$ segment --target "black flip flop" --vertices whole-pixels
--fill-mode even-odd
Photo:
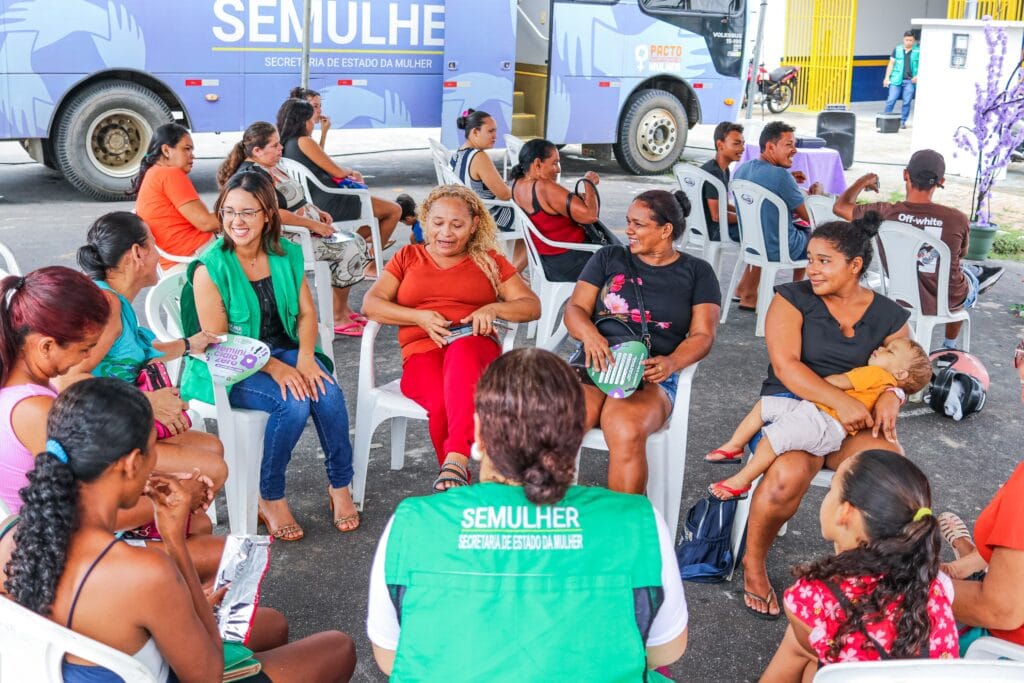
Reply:
[[[744,595],[762,603],[769,609],[773,601],[781,610],[777,613],[773,614],[769,612],[761,612],[752,608],[744,602],[744,608],[758,618],[767,621],[776,621],[781,617],[782,613],[781,606],[778,602],[777,596],[774,589],[770,588],[768,594],[763,597],[748,591],[744,590]]]
[[[748,306],[746,306],[741,304],[737,306],[738,310],[754,312],[756,311],[756,307]]]

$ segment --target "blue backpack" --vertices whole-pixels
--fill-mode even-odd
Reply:
[[[736,499],[722,501],[710,495],[695,504],[687,513],[682,537],[676,551],[682,579],[691,582],[712,583],[725,581],[731,572],[735,559],[731,547],[731,533],[737,505]]]

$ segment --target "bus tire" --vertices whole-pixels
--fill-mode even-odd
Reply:
[[[660,89],[646,89],[634,93],[625,106],[619,123],[617,140],[614,144],[614,150],[617,161],[628,172],[639,175],[660,173],[672,168],[685,148],[688,130],[688,116],[681,102],[671,93]]]
[[[106,81],[88,87],[73,97],[63,111],[53,140],[55,157],[58,168],[75,188],[84,194],[103,201],[124,200],[130,196],[132,183],[154,132],[159,126],[173,121],[171,110],[156,94],[141,85],[126,81]]]

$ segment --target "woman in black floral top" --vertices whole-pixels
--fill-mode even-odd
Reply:
[[[673,406],[679,371],[707,356],[714,341],[721,302],[720,286],[710,265],[701,259],[675,250],[672,245],[683,233],[690,205],[684,194],[652,189],[637,196],[627,211],[628,246],[608,246],[595,253],[582,272],[565,312],[565,323],[570,335],[582,343],[588,365],[604,369],[612,358],[608,342],[594,323],[602,317],[617,317],[639,334],[641,315],[645,315],[651,337],[651,349],[640,389],[626,398],[609,399],[601,390],[583,378],[588,429],[601,425],[610,453],[608,488],[619,491],[643,494],[647,479],[646,438],[664,425]],[[636,273],[636,283],[641,288],[646,311],[640,312],[630,272]]]

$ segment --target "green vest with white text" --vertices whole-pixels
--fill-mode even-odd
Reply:
[[[385,577],[401,628],[391,681],[486,681],[490,683],[536,681],[634,682],[664,678],[646,669],[645,639],[663,598],[659,544],[654,512],[647,498],[576,485],[555,505],[536,505],[528,501],[521,487],[486,483],[449,490],[442,495],[405,499],[396,511],[387,545]]]

